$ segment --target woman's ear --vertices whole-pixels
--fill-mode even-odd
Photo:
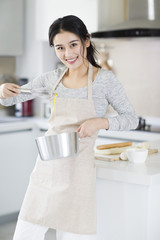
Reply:
[[[90,45],[90,39],[91,38],[87,37],[85,43],[87,49]]]

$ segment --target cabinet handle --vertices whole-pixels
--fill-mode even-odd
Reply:
[[[48,130],[46,129],[42,129],[40,128],[41,133],[42,132],[46,132]]]
[[[0,132],[0,135],[8,134],[22,132],[26,132],[34,130],[31,128],[29,128],[27,129],[14,130],[8,131]]]

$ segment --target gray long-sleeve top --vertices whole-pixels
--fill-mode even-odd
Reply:
[[[105,118],[107,109],[109,104],[113,107],[117,114],[116,116],[108,117],[109,123],[109,130],[126,130],[135,129],[138,124],[138,119],[132,106],[128,99],[122,86],[115,76],[112,72],[104,69],[99,69],[96,77],[92,85],[93,89],[93,93],[92,94],[96,113],[97,117],[101,118]],[[26,85],[23,85],[23,88],[29,89],[42,88],[52,88],[54,84],[58,77],[62,75],[66,67],[62,67],[52,71],[45,73],[34,79]],[[66,88],[61,81],[56,89],[57,94],[58,92],[58,97],[71,98],[87,98],[88,90],[88,86],[81,88],[76,89]],[[18,96],[6,99],[0,99],[0,102],[2,105],[9,106],[13,105],[19,102],[23,102],[34,98],[34,96],[29,94],[22,94],[21,92]]]

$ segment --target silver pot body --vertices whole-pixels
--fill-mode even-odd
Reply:
[[[66,132],[68,133],[63,133],[52,135],[45,136],[36,138],[36,143],[40,157],[43,161],[54,160],[56,159],[74,156],[78,153],[79,144],[78,143],[79,140],[77,132]]]

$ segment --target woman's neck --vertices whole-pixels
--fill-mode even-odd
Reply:
[[[75,69],[68,69],[68,70],[64,76],[62,80],[63,85],[69,88],[80,88],[86,86],[87,86],[88,82],[88,68],[89,64],[83,64],[83,65]]]
[[[82,78],[81,79],[85,77],[86,76],[88,76],[88,71],[89,63],[84,63],[86,64],[82,64],[82,65],[75,69],[68,69],[67,73],[67,77],[73,79],[78,79]]]

